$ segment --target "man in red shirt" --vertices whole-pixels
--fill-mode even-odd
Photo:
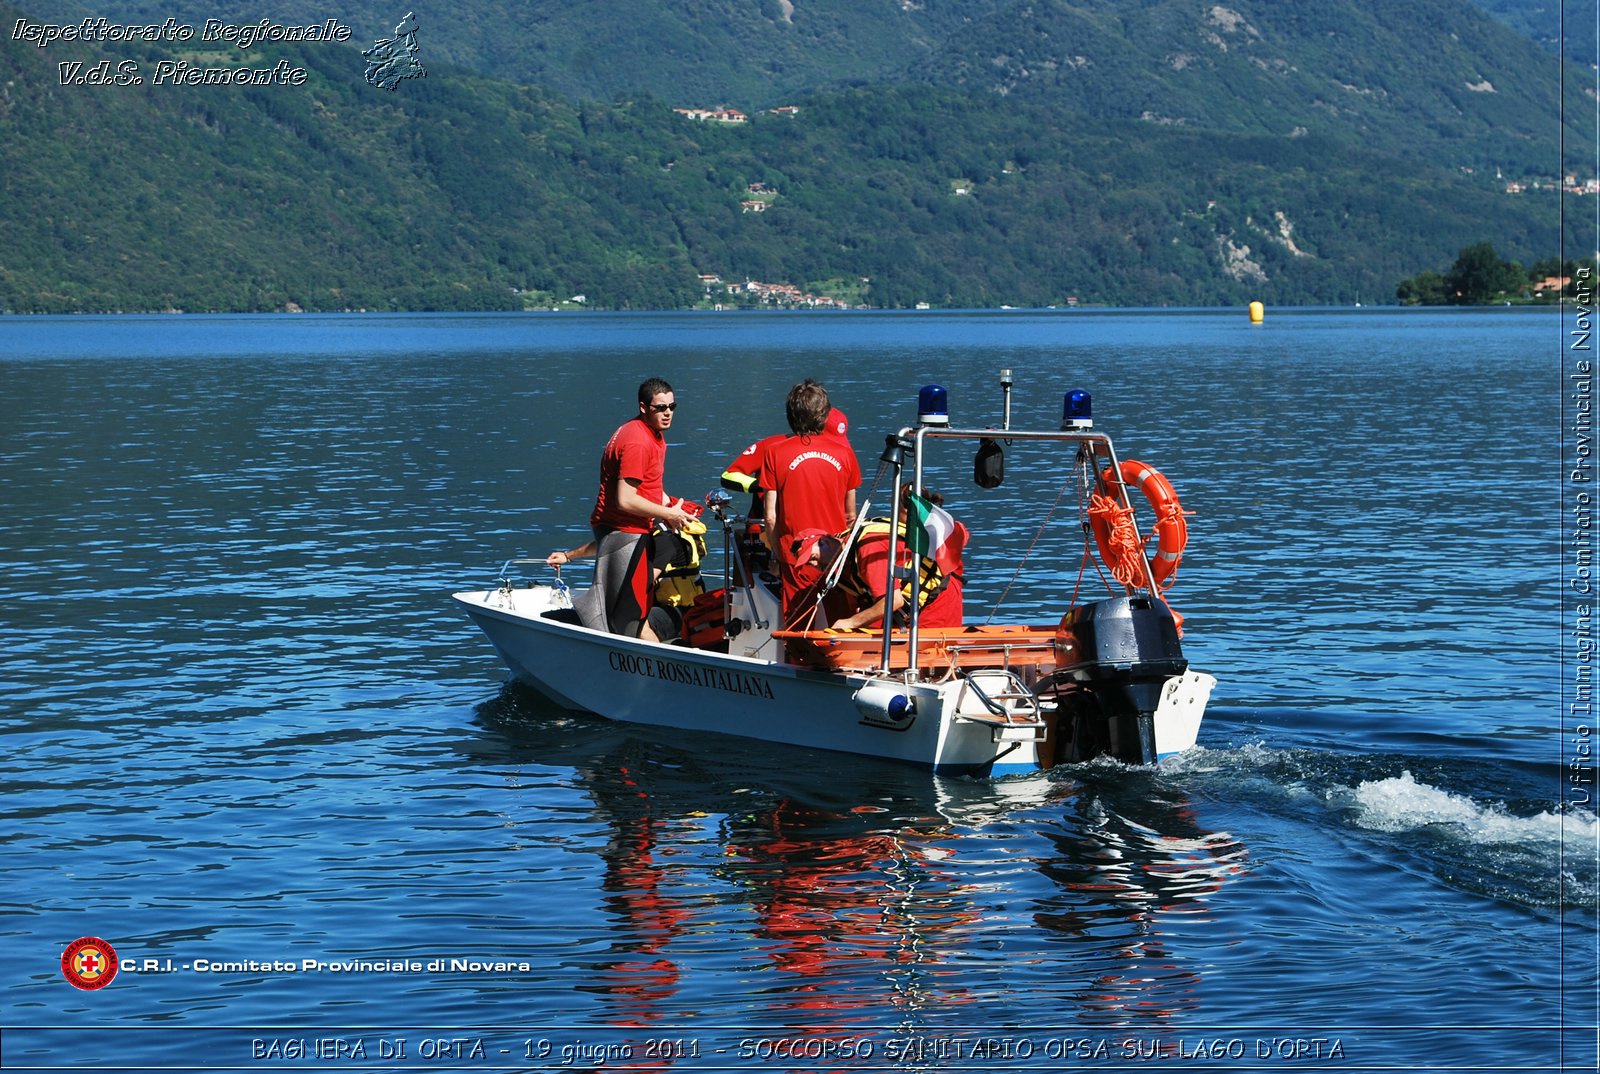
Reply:
[[[780,433],[765,438],[750,445],[731,462],[720,477],[721,487],[730,491],[750,493],[752,498],[747,514],[747,522],[737,536],[736,551],[743,564],[744,578],[753,580],[759,573],[770,571],[770,554],[764,529],[764,491],[758,483],[761,463],[768,449],[786,437]]]
[[[769,448],[785,439],[785,434],[780,433],[771,435],[748,446],[730,463],[719,479],[721,486],[730,491],[753,493],[752,514],[759,514],[763,496],[758,480],[761,464]]]
[[[720,483],[725,489],[752,493],[756,498],[751,514],[762,514],[764,493],[758,482],[761,465],[767,451],[773,446],[786,438],[786,434],[778,433],[764,438],[748,446],[728,466],[720,478]],[[822,435],[847,439],[848,420],[845,414],[836,408],[831,408]]]
[[[792,387],[786,401],[786,414],[792,434],[767,447],[756,480],[765,491],[764,514],[770,545],[779,564],[783,590],[783,612],[786,625],[795,617],[798,596],[821,579],[820,569],[808,560],[797,563],[792,546],[799,535],[810,529],[838,535],[850,526],[856,510],[856,490],[861,480],[858,462],[846,438],[828,427],[832,409],[824,386],[808,379]]]
[[[596,503],[590,517],[596,566],[593,586],[573,602],[584,626],[653,641],[660,640],[648,620],[653,603],[654,579],[650,561],[650,533],[658,522],[676,531],[693,519],[680,499],[674,500],[664,492],[665,432],[671,425],[677,404],[670,384],[654,377],[638,387],[639,414],[619,427],[609,440],[602,455]],[[557,565],[589,550],[586,546],[571,553],[553,552],[548,561]]]

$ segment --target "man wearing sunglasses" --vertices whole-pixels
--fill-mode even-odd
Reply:
[[[659,377],[642,382],[638,391],[639,413],[619,427],[607,443],[601,459],[599,487],[590,520],[597,560],[593,586],[574,602],[584,626],[653,641],[662,640],[648,618],[653,604],[654,580],[650,560],[650,534],[658,523],[676,532],[693,518],[681,499],[670,498],[662,488],[667,444],[663,435],[670,428],[677,405],[672,387]],[[549,559],[571,559],[568,553],[554,553]]]

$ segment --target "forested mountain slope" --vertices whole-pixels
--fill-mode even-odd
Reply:
[[[0,147],[0,310],[525,308],[582,297],[590,307],[656,308],[753,299],[708,288],[699,277],[776,282],[870,306],[953,305],[1328,303],[1388,299],[1397,281],[1483,240],[1524,263],[1558,252],[1561,196],[1550,185],[1507,194],[1508,180],[1558,177],[1563,133],[1571,160],[1592,160],[1592,136],[1561,101],[1548,57],[1461,1],[1417,0],[1402,14],[1356,17],[1370,5],[1192,4],[1172,0],[948,4],[919,10],[923,28],[962,20],[959,34],[927,32],[896,79],[783,98],[797,113],[751,111],[745,123],[700,122],[675,112],[688,98],[640,93],[580,105],[546,88],[490,78],[433,58],[428,20],[417,31],[428,73],[386,92],[367,83],[360,50],[393,25],[351,31],[347,43],[53,42],[42,48],[14,33],[22,12],[0,3]],[[294,70],[298,81],[256,85],[155,82],[161,62],[201,71]],[[102,66],[143,76],[138,84],[80,84],[64,72]],[[469,25],[499,8],[468,3],[453,18]],[[1571,212],[1568,247],[1579,250],[1584,213]],[[795,0],[794,21],[819,9]]]

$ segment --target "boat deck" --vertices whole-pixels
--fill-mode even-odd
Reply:
[[[1055,626],[1007,624],[918,629],[916,667],[925,671],[964,669],[1036,667],[1055,664]],[[818,631],[775,631],[772,636],[783,641],[789,662],[829,670],[873,671],[882,668],[883,633],[876,630],[822,630]],[[891,632],[890,671],[909,668],[909,630],[895,630]]]

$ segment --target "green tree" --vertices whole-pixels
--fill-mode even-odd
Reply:
[[[1435,271],[1429,270],[1402,281],[1396,288],[1396,296],[1402,305],[1442,305],[1446,303],[1445,283],[1443,275]]]
[[[1502,260],[1488,241],[1465,247],[1443,280],[1446,300],[1451,305],[1482,305],[1522,295],[1528,279],[1519,264]]]

